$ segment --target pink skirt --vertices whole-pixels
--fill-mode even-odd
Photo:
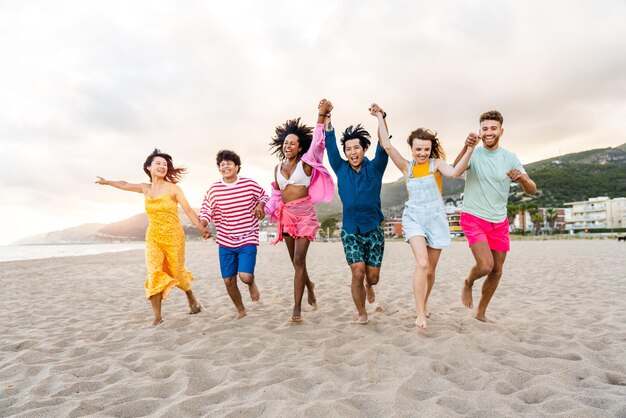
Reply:
[[[272,243],[274,245],[283,240],[283,232],[294,238],[306,238],[313,241],[320,226],[314,207],[309,196],[292,201],[288,203],[280,202],[275,214],[277,219],[277,237]]]

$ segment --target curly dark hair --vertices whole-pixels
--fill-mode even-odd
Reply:
[[[371,137],[369,133],[359,124],[355,127],[351,125],[345,129],[342,135],[341,142],[345,154],[345,142],[349,140],[355,139],[359,139],[360,144],[363,149],[367,150],[371,144]]]
[[[237,164],[238,168],[237,175],[240,171],[241,167],[241,159],[239,155],[233,151],[227,150],[221,150],[217,153],[216,162],[219,169],[220,162],[225,161],[232,161],[236,166]]]
[[[498,121],[502,127],[503,121],[503,117],[501,113],[499,111],[495,110],[491,110],[491,111],[484,112],[480,117],[479,123],[481,123],[486,120],[491,120]]]
[[[174,168],[172,157],[169,154],[163,153],[158,149],[156,147],[153,152],[147,157],[143,165],[143,169],[150,179],[152,183],[152,177],[148,169],[148,168],[156,157],[160,157],[165,159],[167,164],[167,172],[165,178],[165,180],[175,184],[182,180],[183,175],[187,172],[186,168]]]
[[[297,136],[301,149],[298,155],[300,157],[309,150],[313,136],[312,137],[313,128],[312,128],[300,123],[300,118],[288,120],[282,125],[276,127],[275,132],[275,137],[273,137],[270,143],[270,147],[271,153],[277,155],[281,161],[285,159],[285,158],[282,148],[285,140],[288,135],[293,134]]]
[[[438,158],[445,159],[445,154],[438,138],[437,137],[437,133],[425,128],[419,128],[410,133],[407,142],[411,148],[415,139],[426,140],[431,141],[431,150],[429,158]]]

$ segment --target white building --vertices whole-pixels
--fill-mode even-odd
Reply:
[[[623,197],[611,199],[607,197],[591,198],[587,201],[565,203],[566,206],[572,206],[571,210],[566,212],[565,216],[566,230],[572,230],[599,229],[626,228],[626,197]]]

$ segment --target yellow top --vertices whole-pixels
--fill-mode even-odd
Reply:
[[[412,177],[417,178],[424,177],[429,174],[430,160],[426,162],[421,164],[414,164],[412,171]],[[434,174],[440,192],[442,195],[442,175],[436,171],[432,174]]]

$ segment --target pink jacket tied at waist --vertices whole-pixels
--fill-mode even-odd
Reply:
[[[295,238],[307,238],[311,241],[314,240],[316,234],[320,227],[315,211],[314,207],[311,202],[310,195],[306,197],[294,200],[288,203],[280,202],[275,214],[277,221],[277,238],[270,243],[274,245],[283,240],[283,234],[286,233]]]
[[[311,203],[315,204],[323,201],[330,202],[334,196],[334,183],[329,171],[323,166],[323,159],[325,148],[325,132],[323,123],[317,123],[314,130],[312,142],[310,148],[301,158],[302,161],[310,165],[312,169],[311,181],[308,190]],[[272,222],[277,222],[276,211],[282,201],[281,191],[277,189],[272,181],[272,194],[265,207],[266,214],[270,215]]]

